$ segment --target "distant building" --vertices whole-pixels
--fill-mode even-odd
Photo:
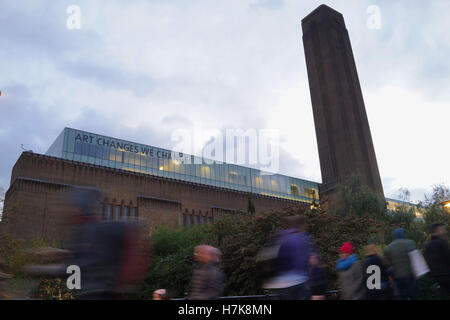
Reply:
[[[24,152],[14,166],[12,173],[10,187],[6,194],[4,225],[4,231],[23,238],[38,238],[59,239],[64,236],[63,226],[66,212],[73,212],[73,208],[64,203],[64,194],[70,186],[97,188],[102,193],[102,200],[98,214],[105,220],[144,218],[152,226],[164,224],[172,225],[177,224],[188,227],[210,222],[224,214],[246,214],[250,198],[257,212],[266,212],[293,206],[307,207],[319,198],[317,182],[294,178],[278,174],[269,175],[259,170],[226,163],[219,164],[215,163],[209,164],[204,159],[190,155],[69,128],[65,128],[48,150],[45,155]]]
[[[396,211],[400,209],[408,209],[406,210],[412,209],[416,216],[420,217],[421,216],[420,212],[415,204],[409,202],[388,198],[386,198],[386,206],[388,211]]]

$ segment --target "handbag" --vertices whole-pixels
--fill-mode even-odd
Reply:
[[[426,274],[430,271],[430,270],[425,260],[422,255],[418,249],[416,249],[409,252],[408,253],[410,259],[411,265],[415,278],[417,279]]]

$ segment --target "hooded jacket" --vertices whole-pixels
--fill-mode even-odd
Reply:
[[[411,265],[409,256],[409,252],[417,249],[413,240],[405,239],[405,234],[404,230],[399,228],[394,231],[393,234],[394,241],[387,246],[384,251],[384,255],[389,263],[392,267],[393,271],[393,279],[407,278],[414,277]]]

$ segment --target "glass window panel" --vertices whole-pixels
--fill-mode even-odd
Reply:
[[[220,180],[222,183],[226,181],[225,173],[226,171],[226,166],[225,164],[221,164],[220,167]]]
[[[101,159],[103,156],[103,147],[99,146],[95,146],[96,152],[96,158]]]
[[[182,163],[178,166],[180,167],[179,173],[180,171],[180,174],[184,174],[182,175],[186,174],[186,165]]]
[[[82,146],[82,150],[81,154],[87,156],[89,153],[89,145],[87,143],[83,143]]]
[[[96,146],[92,144],[89,144],[89,156],[92,157],[96,157]]]
[[[66,152],[69,151],[68,148],[68,142],[69,134],[66,129],[65,131],[64,129],[63,144],[63,150],[61,150]]]
[[[295,184],[291,184],[290,189],[290,194],[292,195],[299,196],[299,189],[297,185]]]
[[[66,151],[72,152],[74,151],[75,137],[75,132],[71,130],[69,131],[68,144],[68,150]]]
[[[202,165],[200,168],[200,176],[201,178],[205,178],[206,174],[206,170],[207,170],[205,166]]]
[[[74,154],[74,159],[72,160],[76,161],[80,161],[81,159],[81,155],[79,154]]]
[[[129,164],[130,164],[130,154],[129,152],[125,152],[124,157],[124,163]]]
[[[146,156],[145,159],[145,164],[146,168],[151,168],[152,166],[152,159],[150,157]]]
[[[74,152],[81,155],[82,153],[82,143],[78,141],[75,144],[75,148]]]
[[[210,167],[210,179],[214,181],[216,181],[216,166],[217,168],[216,164],[212,164]]]
[[[241,167],[236,167],[238,174],[237,178],[237,182],[239,185],[243,185],[244,184],[243,173],[243,168]]]
[[[181,162],[177,161],[176,163],[175,161],[175,171],[178,173],[183,173],[182,170],[183,164],[182,166]]]
[[[121,163],[123,162],[123,158],[124,152],[120,151],[117,151],[116,156],[116,161]]]
[[[109,156],[110,154],[109,160],[111,161],[115,161],[116,156],[116,152],[115,149],[110,148],[109,151]]]
[[[163,176],[167,177],[168,175],[169,177],[169,164],[167,159],[162,159],[163,161]]]
[[[147,167],[149,168],[153,168],[155,167],[153,161],[155,160],[151,157],[147,157]]]
[[[201,177],[200,169],[200,165],[196,164],[195,167],[195,176],[197,177]]]
[[[132,153],[134,158],[134,164],[136,168],[137,168],[142,165],[142,163],[140,155],[136,153]]]
[[[108,147],[103,147],[103,160],[109,160],[110,155],[110,151]]]
[[[123,215],[125,219],[128,219],[129,217],[129,212],[130,214],[129,210],[129,206],[124,206],[124,210]]]

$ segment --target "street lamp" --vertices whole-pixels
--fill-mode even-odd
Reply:
[[[446,210],[449,214],[450,212],[450,200],[448,200],[441,203],[441,204],[445,211]]]

